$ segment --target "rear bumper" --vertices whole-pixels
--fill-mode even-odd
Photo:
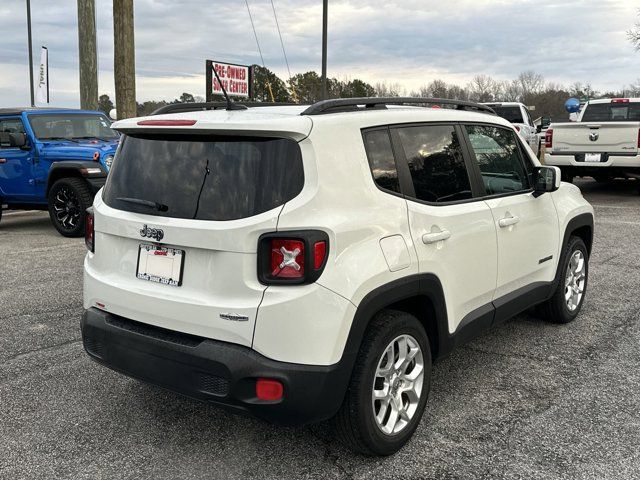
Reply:
[[[298,425],[320,421],[333,417],[340,407],[349,381],[353,359],[345,355],[338,364],[327,366],[312,366],[280,362],[268,359],[249,348],[233,344],[180,333],[130,320],[93,308],[84,311],[81,323],[83,342],[86,351],[96,361],[112,369],[127,375],[194,398],[242,412],[246,412],[263,419],[277,424]],[[255,380],[261,377],[276,379],[284,384],[284,398],[275,402],[259,401],[255,395]]]
[[[594,170],[602,168],[609,168],[640,169],[640,155],[633,154],[627,155],[603,154],[604,161],[598,163],[581,161],[576,160],[576,157],[583,158],[585,154],[570,155],[553,154],[546,152],[544,159],[545,165],[564,167],[574,167],[589,170]]]

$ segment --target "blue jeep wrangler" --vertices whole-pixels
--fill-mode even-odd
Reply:
[[[119,141],[119,134],[110,128],[111,121],[101,112],[66,109],[36,108],[0,108],[0,221],[4,204],[10,209],[48,209],[52,223],[62,235],[72,237],[84,235],[85,211],[92,203],[95,194],[104,184]]]

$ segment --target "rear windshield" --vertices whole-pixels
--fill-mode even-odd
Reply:
[[[290,139],[189,135],[127,135],[122,142],[103,192],[103,198],[106,204],[116,209],[167,217],[222,221],[250,217],[282,205],[299,194],[302,189],[304,181],[301,153],[297,142]]]
[[[522,112],[519,106],[490,106],[495,111],[497,115],[505,119],[511,123],[525,123],[523,120]]]
[[[586,122],[619,121],[640,121],[640,103],[632,103],[608,103],[588,104],[585,108],[581,121]]]

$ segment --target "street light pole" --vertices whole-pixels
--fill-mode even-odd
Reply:
[[[29,62],[30,84],[30,94],[31,106],[34,107],[35,106],[34,91],[33,65],[32,50],[32,40],[31,21],[31,17],[30,0],[26,0],[27,14],[28,41],[28,54]]]
[[[322,44],[322,75],[321,79],[322,89],[322,99],[327,99],[327,37],[328,15],[328,0],[323,0],[323,21]]]

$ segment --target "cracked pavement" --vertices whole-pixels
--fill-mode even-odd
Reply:
[[[637,295],[640,288],[640,200],[634,183],[621,181],[605,185],[586,180],[578,182],[596,211],[596,232],[586,301],[579,319],[567,326],[545,324],[531,312],[498,326],[435,365],[430,396],[422,423],[410,443],[395,456],[379,459],[354,455],[336,442],[327,423],[298,429],[275,427],[254,419],[237,416],[121,376],[90,361],[80,343],[79,320],[81,313],[83,239],[65,239],[55,232],[44,212],[24,212],[4,216],[0,225],[0,450],[0,478],[256,478],[265,479],[296,478],[340,479],[389,478],[625,479],[640,478],[640,300]]]

